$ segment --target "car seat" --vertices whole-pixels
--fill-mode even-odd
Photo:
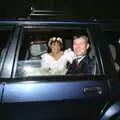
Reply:
[[[92,60],[92,64],[93,68],[91,72],[93,74],[91,75],[96,75],[97,72],[98,74],[98,68],[97,64],[96,55],[95,51],[91,43],[88,51],[89,58],[90,57]]]
[[[116,53],[117,55],[116,51],[116,47],[112,44],[109,44],[108,46],[110,50],[114,63],[115,69],[117,72],[120,70],[120,66],[119,65],[116,61],[116,56],[117,58]]]
[[[32,43],[29,48],[30,53],[29,58],[30,59],[35,59],[33,60],[37,59],[40,59],[42,54],[46,53],[48,48],[47,49],[47,45],[44,43]]]

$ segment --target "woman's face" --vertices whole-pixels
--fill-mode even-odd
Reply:
[[[59,53],[61,51],[60,48],[60,43],[56,41],[57,42],[52,42],[51,47],[51,52],[54,53]]]

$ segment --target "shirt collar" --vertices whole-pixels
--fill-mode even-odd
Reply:
[[[86,55],[82,55],[84,56],[76,56],[75,58],[79,64],[80,62]]]

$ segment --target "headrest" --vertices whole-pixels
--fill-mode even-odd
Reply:
[[[112,55],[114,61],[115,59],[116,61],[116,48],[113,44],[109,44],[108,46]]]
[[[38,56],[42,54],[43,53],[47,52],[47,45],[45,44],[32,44],[30,47],[30,54],[33,56]]]

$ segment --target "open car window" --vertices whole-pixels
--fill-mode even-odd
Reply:
[[[92,75],[98,75],[100,74],[98,65],[96,61],[97,61],[95,49],[93,48],[95,48],[92,42],[92,37],[90,36],[90,32],[88,35],[88,29],[80,28],[82,29],[74,29],[48,28],[26,28],[24,29],[24,33],[22,39],[22,40],[19,51],[18,60],[16,66],[15,73],[15,77],[22,77],[41,76],[55,76],[64,75],[73,75],[71,74],[67,74],[69,66],[73,61],[73,56],[69,56],[73,54],[73,39],[74,35],[78,34],[83,35],[88,37],[90,45],[89,56],[92,60],[93,58],[95,62],[94,66],[95,65]],[[61,66],[64,64],[66,64],[64,68],[65,69],[54,69],[55,64],[53,65],[53,69],[48,68],[44,68],[43,69],[42,64],[46,64],[45,62],[43,63],[43,56],[50,54],[50,48],[48,43],[51,37],[61,38],[62,40],[63,48],[62,46],[62,51],[65,57],[62,61],[60,65]],[[47,62],[51,62],[50,61],[48,58]],[[79,75],[85,75],[83,74],[76,74]],[[50,59],[53,59],[52,56]],[[66,59],[68,60],[66,63]]]

